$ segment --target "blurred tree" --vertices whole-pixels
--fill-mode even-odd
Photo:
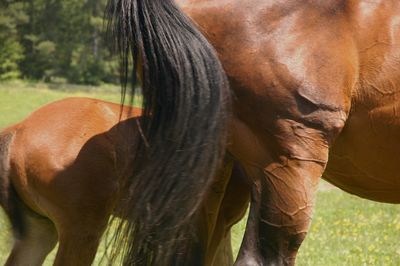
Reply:
[[[63,80],[74,83],[98,84],[104,82],[118,82],[118,65],[110,53],[104,40],[103,23],[103,12],[107,0],[0,0],[0,78],[14,78],[20,76],[31,79],[50,81]]]
[[[20,76],[20,72],[18,64],[24,57],[23,48],[19,41],[17,27],[20,23],[21,24],[27,21],[27,17],[23,9],[23,5],[20,3],[9,3],[6,1],[1,1],[0,4],[0,80],[16,78]]]
[[[77,1],[81,6],[84,16],[82,16],[84,27],[82,27],[82,35],[86,38],[84,42],[76,42],[71,57],[71,72],[69,74],[69,79],[77,81],[81,83],[97,84],[99,81],[106,82],[118,82],[117,63],[112,57],[110,51],[106,48],[107,46],[104,42],[104,37],[103,27],[104,23],[103,18],[103,11],[106,5],[106,1],[86,0],[85,2]]]

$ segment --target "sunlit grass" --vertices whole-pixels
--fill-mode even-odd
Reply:
[[[365,200],[359,198],[338,190],[334,190],[327,192],[320,192],[318,196],[317,207],[311,228],[310,233],[301,248],[298,260],[298,265],[392,265],[400,265],[400,205],[383,204]]]
[[[119,103],[121,98],[119,93],[120,89],[114,85],[104,85],[101,87],[95,87],[71,85],[59,85],[40,83],[30,83],[14,81],[15,82],[0,83],[0,128],[3,128],[22,119],[33,110],[50,102],[69,97],[83,97],[96,98]],[[140,105],[140,97],[134,97],[134,105]]]
[[[383,204],[365,200],[359,198],[348,194],[337,189],[325,191],[319,191],[317,198],[317,204],[311,228],[298,254],[297,265],[302,266],[378,266],[391,266],[400,265],[400,205]],[[234,255],[238,251],[242,234],[245,228],[245,224],[243,220],[234,228],[233,237],[233,243]]]

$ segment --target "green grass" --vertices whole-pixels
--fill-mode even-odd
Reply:
[[[310,232],[300,250],[298,261],[298,265],[383,265],[387,266],[392,265],[400,265],[400,210],[399,205],[395,205],[385,204],[364,200],[336,189],[325,192],[319,192],[317,199],[317,206]]]
[[[297,265],[302,266],[370,266],[374,265],[385,266],[393,266],[400,265],[400,206],[396,205],[385,204],[364,200],[336,189],[327,190],[319,191],[317,197],[317,204],[311,228],[306,239],[300,249],[297,260]],[[234,228],[233,237],[233,244],[234,252],[237,252],[242,234],[245,228],[243,221]]]
[[[112,85],[105,85],[101,87],[95,87],[72,85],[56,85],[40,83],[30,83],[15,81],[14,82],[0,83],[0,128],[3,128],[22,119],[33,110],[47,103],[67,97],[80,97],[99,98],[107,101],[116,102],[120,102],[119,88]],[[136,96],[134,103],[135,105],[139,104],[139,100]]]
[[[381,204],[360,199],[335,189],[319,191],[317,199],[317,206],[309,235],[300,250],[298,257],[298,265],[324,266],[345,265],[359,266],[364,265],[377,265],[388,266],[400,265],[400,207],[395,205]],[[101,88],[84,87],[64,85],[60,88],[53,85],[14,82],[12,83],[0,84],[0,128],[19,121],[34,109],[46,103],[59,99],[72,96],[80,96],[98,98],[115,102],[119,102],[119,88],[105,86]],[[0,212],[0,264],[4,263],[10,248],[12,241],[9,234],[9,225],[2,212]],[[234,252],[238,251],[242,235],[245,228],[245,222],[241,221],[233,230],[233,244]],[[54,251],[45,264],[50,265],[54,255]],[[104,247],[100,247],[99,254],[104,251]],[[98,265],[99,257],[94,264]]]

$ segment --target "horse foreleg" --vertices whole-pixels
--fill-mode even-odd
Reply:
[[[26,231],[24,235],[15,240],[11,253],[5,265],[8,266],[37,266],[42,265],[46,257],[55,246],[57,242],[57,232],[53,223],[47,218],[40,216],[25,208],[23,208],[26,225]]]

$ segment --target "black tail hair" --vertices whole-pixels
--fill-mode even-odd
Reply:
[[[124,226],[120,226],[116,233],[123,239],[128,232],[128,238],[123,247],[124,264],[135,265],[189,265],[193,250],[198,250],[198,245],[193,243],[193,226],[196,212],[201,204],[225,150],[227,117],[229,102],[229,90],[226,76],[214,50],[208,42],[176,5],[173,0],[109,0],[106,12],[108,23],[108,29],[119,52],[122,65],[122,92],[124,96],[128,82],[131,78],[131,93],[135,93],[137,82],[137,72],[140,61],[143,72],[142,81],[143,106],[144,112],[139,129],[143,132],[134,162],[134,175],[128,180],[129,200],[126,217],[129,221]],[[191,250],[190,246],[196,247]]]
[[[4,210],[8,217],[11,223],[14,235],[17,238],[21,238],[25,236],[26,232],[26,225],[22,209],[21,210],[20,200],[9,178],[9,152],[10,144],[13,138],[13,134],[11,133],[0,132],[0,205]]]

